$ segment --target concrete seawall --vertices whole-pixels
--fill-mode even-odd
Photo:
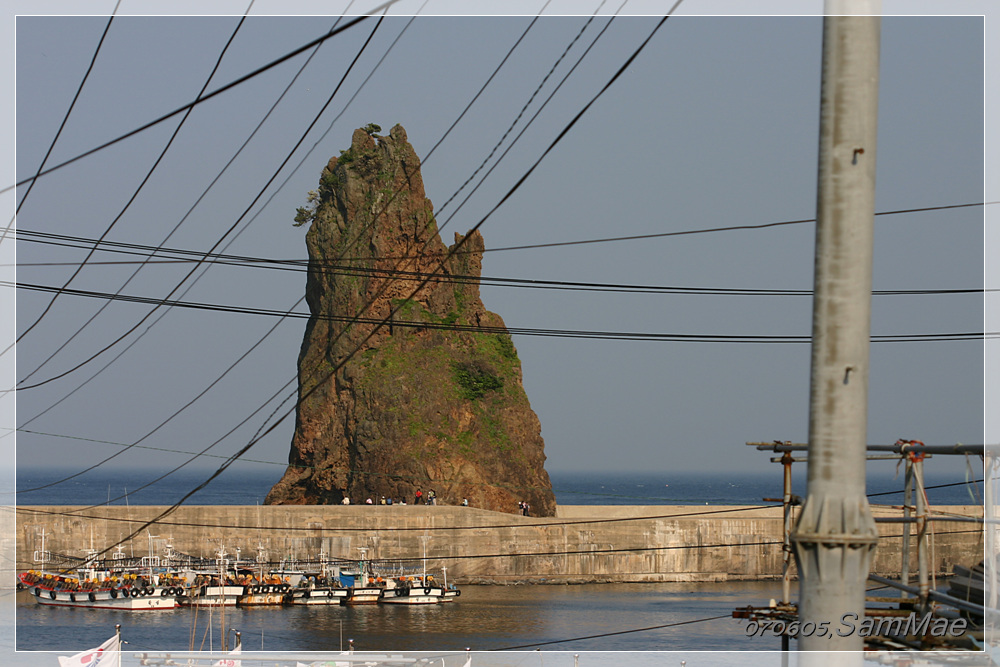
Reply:
[[[425,547],[430,571],[447,568],[448,580],[460,583],[709,581],[780,578],[782,571],[782,508],[706,506],[560,506],[556,518],[533,518],[462,507],[386,506],[183,506],[124,545],[126,555],[147,556],[151,539],[157,553],[168,539],[175,551],[197,556],[213,557],[221,544],[233,558],[239,548],[242,559],[252,560],[262,544],[273,562],[291,556],[301,560],[315,557],[322,551],[335,558],[358,558],[363,547],[372,559],[420,559]],[[79,558],[91,546],[104,550],[167,508],[150,506],[84,508],[48,506],[20,506],[16,516],[16,569],[42,568],[36,559],[44,530],[46,551]],[[932,562],[936,572],[947,574],[955,563],[971,565],[983,559],[983,524],[942,521],[932,523]],[[900,570],[902,524],[879,524],[881,536],[871,572],[894,577]],[[935,507],[935,511],[982,518],[982,506]],[[876,515],[900,516],[898,511],[875,510]],[[916,568],[915,539],[911,551],[911,570]]]

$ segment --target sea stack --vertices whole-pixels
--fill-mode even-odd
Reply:
[[[351,147],[329,161],[307,206],[298,209],[296,223],[310,225],[306,238],[309,260],[306,296],[311,312],[298,361],[298,407],[287,471],[266,497],[267,504],[292,504],[381,503],[383,498],[413,503],[419,490],[424,502],[432,491],[439,503],[517,513],[523,501],[534,516],[554,516],[555,500],[547,472],[540,423],[524,392],[518,354],[500,316],[485,309],[478,292],[484,240],[477,230],[446,248],[439,235],[430,200],[425,197],[419,160],[399,124],[383,137],[377,124],[354,131]]]

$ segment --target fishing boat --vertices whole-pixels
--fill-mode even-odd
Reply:
[[[340,603],[347,605],[378,604],[383,597],[383,589],[372,586],[364,586],[360,587],[348,587],[346,595]]]
[[[431,585],[424,581],[410,577],[399,580],[389,580],[383,596],[381,602],[388,604],[401,604],[414,605],[437,604],[441,602],[443,598],[444,589],[440,587]]]
[[[283,604],[290,587],[287,583],[256,583],[244,585],[241,594],[237,599],[236,604],[243,607],[250,606],[278,606]]]
[[[185,594],[180,601],[183,606],[204,607],[217,607],[235,606],[237,602],[245,593],[245,585],[237,583],[234,577],[235,572],[232,568],[224,546],[220,546],[215,562],[215,566],[210,570],[200,572],[191,570],[185,573],[190,576],[184,578],[191,580],[191,587],[184,590]]]
[[[347,588],[324,583],[320,580],[313,586],[306,585],[291,589],[285,596],[285,604],[294,605],[344,605],[349,592]]]
[[[366,558],[367,548],[360,548],[362,558],[358,561],[352,562],[350,566],[339,568],[339,579],[343,587],[347,589],[347,594],[342,600],[342,604],[349,605],[377,604],[383,596],[383,588],[377,585],[370,572],[370,565]]]
[[[202,607],[235,606],[244,593],[244,586],[227,583],[223,584],[216,580],[195,586],[186,591],[186,595],[180,598],[180,605],[185,606]]]
[[[263,544],[258,544],[258,551],[254,563],[245,566],[240,563],[237,552],[237,560],[234,566],[237,585],[243,586],[243,590],[236,603],[240,607],[266,606],[279,606],[283,604],[288,591],[291,587],[288,576],[282,578],[277,571],[264,572],[269,562]]]
[[[178,591],[174,588],[141,583],[133,585],[132,580],[119,581],[116,577],[100,581],[86,579],[82,581],[78,578],[58,574],[30,571],[19,574],[18,579],[40,605],[130,611],[164,610],[177,608]]]
[[[327,558],[325,552],[321,551],[318,561],[319,566],[318,570],[304,571],[297,585],[285,594],[285,604],[292,605],[345,605],[349,590],[342,585],[340,578],[340,567],[330,562]]]

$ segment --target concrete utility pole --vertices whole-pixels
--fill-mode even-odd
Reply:
[[[877,109],[880,17],[876,16],[828,16],[824,19],[817,219],[812,346],[807,498],[792,538],[800,576],[798,649],[805,651],[862,651],[864,637],[841,622],[847,616],[857,629],[864,617],[865,585],[878,534],[865,494],[865,475]],[[836,14],[843,3],[827,3],[827,14]],[[832,656],[815,656],[827,665]],[[849,663],[852,656],[841,654]]]

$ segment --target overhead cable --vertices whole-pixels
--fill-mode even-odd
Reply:
[[[218,378],[214,381],[193,399],[186,404],[172,415],[166,420],[162,422],[139,441],[132,444],[134,445],[150,436],[162,427],[173,418],[192,404],[199,398],[202,396],[220,381],[234,367],[239,363],[255,348],[266,339],[269,334],[276,328],[277,323],[265,336],[261,338],[235,362]],[[328,99],[326,103],[314,119],[313,124],[317,121],[319,117],[330,103],[340,88],[347,76],[370,42],[372,38],[378,29],[382,22],[383,16],[379,20],[375,27],[365,42],[341,79],[340,82]],[[114,458],[124,452],[116,452],[116,453],[104,460],[95,464],[84,470],[76,473],[75,474],[52,483],[51,483],[39,488],[44,488],[58,484],[69,480],[86,472],[106,463],[113,458]],[[299,141],[289,154],[284,163],[277,170],[271,180],[263,188],[258,196],[258,198],[262,195],[264,191],[277,175],[294,152],[298,147],[298,146],[303,140],[313,126],[311,125],[303,134]],[[254,415],[265,407],[275,397],[273,397],[262,405],[239,424],[228,432],[228,433],[208,447],[205,451],[206,451],[218,443],[233,432],[240,426],[250,419]],[[130,330],[130,332],[135,330],[139,326],[153,313],[151,312],[144,317],[137,325]],[[187,462],[170,471],[163,476],[164,477],[183,467]],[[301,297],[293,306],[293,308],[297,306],[302,301],[304,297]],[[253,205],[253,202],[246,210],[243,215],[245,216]],[[215,244],[217,245],[222,242],[222,238]],[[174,291],[180,287],[179,283]],[[228,230],[232,232],[232,227]],[[188,277],[192,274],[189,272]],[[239,220],[235,223],[238,224]],[[283,387],[279,392],[283,390]],[[287,386],[287,382],[285,386]],[[154,480],[154,482],[158,480]]]
[[[804,219],[756,224],[737,225],[657,233],[567,241],[488,248],[482,252],[499,252],[558,247],[613,242],[651,239],[745,230],[757,230],[775,227],[817,222],[815,218]],[[893,211],[876,212],[874,216],[881,216],[959,208],[975,207],[1000,203],[999,201],[986,202],[892,210]],[[383,257],[383,259],[406,258],[405,257]],[[345,258],[347,260],[360,258]]]
[[[197,207],[238,158],[287,94],[304,70],[312,61],[323,44],[318,44],[309,55],[276,100],[270,107],[241,145],[162,241],[151,253],[150,257],[160,250],[186,221]],[[64,348],[97,317],[103,312],[104,306],[99,311],[89,318],[76,332],[71,335],[28,376],[29,377],[39,370],[49,361]],[[145,266],[151,262],[147,258],[141,264],[123,284],[122,289],[130,283]],[[221,62],[221,56],[202,90],[202,94]],[[243,22],[242,18],[239,24],[227,43],[226,50],[232,41]],[[89,241],[96,248],[106,242],[103,235],[100,240]],[[202,277],[203,273],[191,280],[191,287]],[[339,16],[330,30],[335,30],[341,19]],[[244,13],[244,19],[253,5],[253,0]],[[345,11],[349,10],[354,1],[352,0]],[[237,235],[224,247],[227,248],[234,240]],[[92,252],[84,260],[84,264],[91,257]],[[155,325],[161,318],[157,318],[151,326]],[[184,295],[190,290],[190,286],[184,291]],[[144,333],[136,337],[141,338]],[[95,263],[90,261],[91,266]]]
[[[163,264],[186,263],[201,261],[208,264],[296,272],[307,272],[311,269],[325,275],[389,277],[405,280],[420,280],[428,274],[422,272],[383,268],[372,268],[354,264],[313,260],[293,260],[221,254],[115,242],[111,245],[105,242],[100,249],[106,252],[140,256],[147,259],[131,261],[90,261],[88,265]],[[434,274],[431,282],[544,289],[613,292],[773,296],[812,296],[813,290],[699,287],[555,280],[451,274]],[[19,231],[17,238],[28,242],[76,247],[73,242],[89,243],[90,239],[53,234]],[[979,288],[952,289],[872,290],[874,296],[895,295],[980,294],[991,291]],[[75,265],[75,263],[44,262],[40,263],[17,263],[18,267]]]
[[[639,340],[685,342],[764,343],[811,343],[811,335],[698,334],[536,328],[508,326],[465,325],[453,322],[396,319],[394,315],[408,300],[402,300],[386,319],[352,316],[340,316],[317,313],[296,312],[164,299],[71,289],[61,291],[70,295],[160,306],[283,318],[314,319],[351,324],[390,325],[396,327],[433,330],[460,331],[478,333],[621,340]],[[915,334],[893,334],[871,335],[871,342],[918,342],[995,339],[1000,333],[974,331]],[[24,290],[46,292],[60,289],[55,287],[35,284],[0,281],[0,285]],[[422,287],[434,278],[429,276],[422,279]]]
[[[189,107],[185,112],[171,134],[165,145],[147,171],[145,175],[128,200],[98,239],[98,245],[107,236],[122,218],[141,193],[168,152],[193,111],[193,107]],[[215,62],[196,99],[201,97],[215,75],[246,18],[245,14],[240,19]],[[20,380],[19,385],[33,376],[50,360],[63,349],[92,321],[103,312],[103,307],[86,322],[33,370]],[[15,343],[19,342],[43,320],[53,307],[61,292],[57,291],[33,323],[16,336]],[[68,287],[79,274],[98,248],[96,243],[77,268],[65,282],[64,287]],[[124,289],[139,271],[136,271],[119,290]],[[13,343],[0,354],[5,353],[13,347]]]
[[[320,110],[278,167],[239,217],[209,251],[213,252],[250,212],[277,177],[318,121],[321,116],[332,102],[346,78],[376,33],[384,17],[382,16],[349,66],[338,84],[328,98],[326,102]],[[155,307],[127,331],[80,363],[65,371],[30,385],[23,385],[18,382],[18,388],[23,390],[36,388],[65,376],[77,370],[96,358],[115,345],[138,328],[159,308]],[[171,291],[167,298],[174,294],[193,273],[200,264],[194,267]],[[392,0],[384,5],[387,9],[389,4],[399,0]],[[330,31],[334,34],[339,31]]]
[[[608,637],[669,628],[723,619],[732,619],[732,613],[724,615],[674,622],[641,628],[610,632],[558,640],[551,640],[507,647],[491,650],[500,651],[519,650],[544,646]]]
[[[157,125],[183,112],[192,107],[205,102],[267,71],[350,28],[378,13],[387,11],[389,7],[401,0],[387,0],[371,10],[367,14],[348,21],[344,26],[311,41],[249,73],[169,113],[163,115],[127,133],[47,169],[41,171],[34,176],[17,182],[13,185],[0,189],[0,193],[6,192],[16,187],[30,182],[97,152]]]
[[[110,360],[88,378],[44,410],[22,424],[26,425],[31,423],[51,410],[77,392],[102,373],[136,344],[165,316],[167,312],[163,312]],[[331,126],[339,118],[368,82],[372,76],[401,37],[411,25],[415,17],[414,15],[406,24],[372,70],[360,85],[343,109],[331,122]],[[295,76],[258,124],[251,136],[256,133],[287,93],[291,86],[311,60],[321,45],[317,45],[314,50],[299,69]],[[236,240],[270,203],[278,192],[288,182],[287,178],[268,199],[257,213],[246,221],[243,227],[235,232],[232,237],[223,247],[223,251],[229,248]],[[182,299],[206,273],[207,267],[200,274],[194,277],[180,295]],[[318,142],[306,154],[291,173],[295,173],[302,165],[306,158],[318,144]],[[226,167],[234,161],[243,147],[242,146],[230,160]],[[292,311],[301,303],[301,298],[287,310]],[[335,29],[340,20],[339,16],[331,30]],[[349,10],[354,1],[352,0],[345,11]],[[330,130],[329,126],[323,137]],[[202,197],[208,192],[207,188]],[[215,181],[209,185],[210,189]],[[423,9],[423,5],[418,12]]]

